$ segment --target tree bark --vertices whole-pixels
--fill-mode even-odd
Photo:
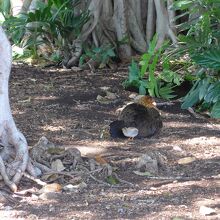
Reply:
[[[148,11],[147,16],[146,31],[146,35],[147,43],[149,44],[151,40],[152,39],[155,32],[155,25],[156,27],[155,20],[155,11],[154,0],[148,0]]]
[[[114,22],[115,30],[118,42],[119,41],[124,41],[124,43],[121,43],[119,46],[119,56],[122,60],[125,59],[126,59],[131,56],[131,47],[129,43],[130,42],[126,42],[126,38],[129,39],[129,34],[127,25],[126,12],[126,5],[125,0],[115,0],[114,3]]]
[[[77,7],[75,13],[78,14],[82,11],[88,8],[90,15],[89,21],[84,25],[80,34],[77,38],[72,40],[72,42],[60,49],[63,53],[63,65],[68,68],[78,65],[79,59],[83,52],[83,45],[86,41],[90,46],[101,47],[111,44],[114,49],[116,49],[118,57],[122,60],[129,60],[131,56],[137,53],[145,53],[147,50],[150,42],[156,33],[158,37],[157,48],[161,47],[166,38],[170,38],[173,44],[177,43],[174,18],[176,13],[172,9],[173,0],[163,1],[165,0],[88,0],[80,2]],[[32,10],[36,0],[19,0],[24,2],[21,10],[27,9]],[[14,4],[17,1],[11,0]]]
[[[156,31],[158,38],[157,44],[157,48],[161,47],[166,37],[168,37],[172,40],[173,44],[175,44],[177,43],[177,39],[175,34],[172,29],[170,25],[169,17],[168,14],[167,9],[166,9],[164,0],[154,0],[155,5],[156,9],[157,18],[156,25]]]
[[[16,191],[17,187],[16,185],[21,179],[23,174],[27,168],[32,175],[36,174],[34,169],[32,165],[30,164],[28,150],[27,142],[24,136],[17,128],[12,115],[10,106],[9,102],[8,85],[11,68],[12,59],[11,46],[1,26],[0,29],[0,105],[0,144],[3,148],[0,154],[0,173],[5,183],[11,190]],[[4,165],[7,164],[7,167]]]

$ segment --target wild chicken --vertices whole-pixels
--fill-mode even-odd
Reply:
[[[136,100],[138,101],[127,105],[121,112],[119,116],[118,120],[114,121],[110,124],[110,133],[111,137],[116,138],[130,137],[132,138],[136,137],[137,138],[143,138],[152,136],[160,131],[162,127],[162,120],[159,111],[156,107],[156,105],[152,97],[148,96],[144,96]]]

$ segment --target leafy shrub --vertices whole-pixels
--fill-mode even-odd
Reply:
[[[114,51],[114,47],[113,47],[110,45],[104,45],[106,46],[96,47],[95,47],[91,49],[85,47],[84,49],[84,53],[80,58],[80,60],[79,65],[81,66],[85,63],[92,59],[94,61],[98,63],[99,64],[99,68],[105,67],[110,61],[111,59],[116,57],[116,55]]]
[[[10,0],[0,0],[0,15],[2,15],[5,21],[5,17],[6,19],[10,14]]]
[[[196,69],[193,73],[195,76],[194,84],[192,88],[183,100],[182,108],[186,108],[194,106],[197,106],[199,111],[205,110],[209,110],[212,117],[216,118],[220,118],[220,82],[219,78],[220,64],[220,44],[219,46],[220,34],[219,26],[220,20],[220,1],[207,0],[195,1],[189,0],[185,1],[181,0],[177,0],[174,4],[175,9],[185,10],[185,14],[189,14],[189,21],[184,23],[179,27],[187,32],[186,36],[181,35],[179,36],[180,42],[180,46],[176,54],[180,55],[184,53],[188,53]]]
[[[220,58],[220,50],[216,50],[216,51],[209,50],[200,55],[194,56],[192,59],[198,64],[206,68],[200,70],[200,71],[197,75],[199,76],[198,77],[189,93],[187,95],[183,100],[182,108],[185,109],[192,106],[196,104],[198,105],[199,103],[199,110],[210,110],[210,116],[216,118],[220,118],[220,81],[218,75],[220,74],[215,75],[215,74],[211,75],[209,71],[207,75],[207,73],[206,69],[211,67],[216,70],[220,70],[219,62]]]
[[[64,51],[71,52],[67,48],[71,45],[73,41],[79,34],[83,26],[88,19],[88,12],[82,12],[78,15],[75,14],[75,8],[80,1],[78,0],[73,1],[71,0],[48,0],[48,3],[38,2],[36,10],[24,14],[20,14],[17,16],[10,16],[5,20],[4,24],[7,28],[9,35],[14,44],[21,47],[31,51],[33,56],[38,56],[38,49],[40,45],[44,45],[47,51],[53,56],[60,54],[64,55]]]
[[[139,89],[139,93],[144,95],[147,93],[154,97],[161,97],[166,99],[170,99],[175,97],[173,93],[173,89],[176,85],[180,85],[183,79],[179,75],[169,69],[169,59],[163,59],[162,66],[163,70],[160,74],[156,75],[156,68],[159,67],[159,60],[163,52],[167,45],[167,43],[157,51],[156,48],[157,37],[155,36],[151,42],[150,41],[148,52],[142,55],[139,65],[133,60],[129,68],[129,75],[127,80],[123,84],[125,88],[130,87],[135,87]]]

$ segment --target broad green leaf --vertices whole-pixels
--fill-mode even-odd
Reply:
[[[211,117],[216,118],[220,118],[220,101],[219,101],[215,103],[211,111]]]
[[[119,183],[119,180],[116,178],[112,176],[109,176],[106,178],[106,182],[112,185],[115,185]]]
[[[116,55],[113,49],[112,48],[107,50],[107,55],[110,57],[115,57]]]
[[[139,80],[139,72],[140,72],[139,68],[137,64],[133,59],[132,62],[131,66],[129,66],[129,82],[132,82],[134,80]]]
[[[143,77],[145,74],[148,68],[151,57],[151,55],[147,53],[146,53],[142,55],[141,60],[139,64],[141,65],[140,76],[141,77]]]
[[[157,34],[155,34],[149,45],[148,52],[148,54],[152,55],[150,56],[154,55],[156,47],[158,36],[157,38]]]
[[[201,54],[193,55],[192,58],[196,63],[204,67],[208,68],[217,69],[215,70],[220,70],[220,50],[219,48],[217,49],[211,49],[206,51]]]
[[[142,95],[146,95],[146,88],[142,85],[140,85],[139,88],[139,94]]]
[[[178,74],[168,69],[166,69],[158,76],[164,81],[169,83],[173,83],[172,82],[177,85],[180,85],[183,80],[181,76]]]
[[[199,101],[199,92],[200,91],[196,90],[192,92],[191,93],[188,97],[187,95],[187,97],[181,106],[182,109],[189,109],[187,108],[191,107]]]
[[[200,81],[198,80],[194,85],[187,95],[185,96],[183,101],[184,101],[181,106],[182,109],[189,109],[187,108],[191,107],[199,101],[199,85]]]
[[[201,86],[199,89],[199,100],[202,100],[205,96],[207,93],[208,88],[210,84],[208,79],[206,78],[207,79],[203,79],[200,84]]]
[[[180,1],[181,0],[174,2],[173,7],[175,9],[181,9],[182,10],[189,9],[189,8],[193,3],[195,1],[189,0],[184,0]]]
[[[159,93],[160,97],[161,97],[168,100],[173,98],[177,96],[171,93],[173,93],[173,87],[175,87],[171,85],[173,84],[168,84],[160,88],[159,89]]]
[[[220,82],[218,81],[213,84],[210,84],[207,92],[205,96],[204,95],[204,100],[209,103],[209,102],[213,102],[213,103],[217,102],[220,98]]]

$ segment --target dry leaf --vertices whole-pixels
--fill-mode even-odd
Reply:
[[[191,163],[195,161],[197,159],[194,157],[184,157],[186,158],[182,158],[178,160],[178,164],[182,165]]]
[[[48,174],[43,174],[41,177],[42,180],[46,181],[50,182],[48,181],[52,182],[56,180],[57,180],[57,179],[59,175],[55,173],[50,173]]]
[[[40,194],[52,192],[60,192],[62,188],[62,186],[60,184],[56,183],[51,183],[53,184],[48,184],[42,187],[38,192]]]
[[[102,165],[107,164],[107,161],[100,155],[96,155],[95,158],[96,162]]]
[[[56,160],[51,163],[51,168],[54,170],[59,172],[64,170],[65,168],[61,160],[59,159]]]
[[[113,100],[117,98],[117,95],[114,93],[107,91],[106,92],[106,97],[109,99]]]

